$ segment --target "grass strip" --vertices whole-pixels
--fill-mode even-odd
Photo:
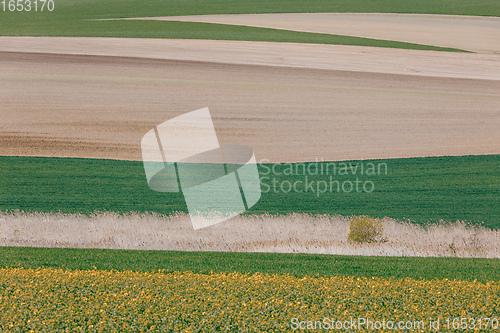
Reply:
[[[331,277],[338,276],[393,278],[402,279],[406,278],[431,280],[442,279],[486,282],[491,281],[500,281],[500,259],[468,258],[396,257],[350,256],[311,254],[255,253],[154,251],[132,250],[84,249],[51,248],[0,247],[0,268],[19,267],[35,269],[40,267],[79,270],[107,270],[148,272],[162,270],[166,272],[182,272],[187,271],[204,274],[214,273],[240,273],[287,274],[298,277],[309,276]]]
[[[0,34],[4,36],[61,36],[94,37],[167,38],[210,39],[290,42],[374,46],[427,50],[460,51],[455,49],[435,47],[417,44],[333,35],[218,24],[183,22],[135,21],[94,21],[94,19],[186,15],[255,13],[338,12],[410,13],[500,16],[500,3],[484,0],[449,0],[438,3],[432,0],[417,1],[401,1],[391,0],[366,2],[361,0],[353,1],[342,0],[296,1],[275,0],[271,1],[242,1],[216,0],[194,1],[196,0],[178,1],[146,0],[148,1],[116,0],[101,1],[93,0],[88,1],[54,0],[54,11],[9,11],[9,1],[6,0],[6,11],[0,6]]]
[[[34,26],[29,24],[22,27],[14,25],[7,26],[1,30],[3,36],[10,36],[93,37],[138,38],[192,39],[281,42],[364,46],[437,51],[458,52],[468,52],[458,49],[403,42],[356,37],[328,34],[312,33],[266,28],[219,24],[188,22],[164,21],[145,21],[82,21],[68,26],[64,24],[55,26],[49,23]]]
[[[296,13],[317,13],[326,12],[355,13],[403,13],[426,14],[466,15],[489,16],[500,16],[500,5],[497,1],[485,0],[422,0],[417,2],[410,0],[379,0],[375,1],[355,0],[270,0],[241,0],[237,1],[227,0],[184,0],[180,1],[148,0],[139,1],[129,0],[108,0],[104,1],[94,0],[79,1],[67,0],[54,0],[55,4],[54,11],[50,12],[30,12],[33,17],[39,17],[45,13],[56,17],[61,20],[65,18],[69,21],[81,19],[137,17],[218,14]]]

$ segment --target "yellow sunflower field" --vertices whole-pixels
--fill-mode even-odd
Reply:
[[[500,282],[483,283],[462,281],[366,278],[348,277],[299,277],[284,275],[225,273],[197,274],[189,272],[149,272],[82,270],[5,268],[0,270],[0,328],[2,332],[27,332],[31,331],[60,332],[143,332],[149,331],[182,332],[209,332],[214,331],[255,332],[311,331],[315,330],[368,331],[499,331],[500,305]]]

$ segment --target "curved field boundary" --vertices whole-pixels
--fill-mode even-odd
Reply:
[[[286,13],[284,14],[247,14],[225,15],[203,15],[133,18],[126,20],[174,21],[223,24],[288,30],[312,33],[339,35],[394,41],[459,49],[481,53],[500,53],[500,17],[488,17],[441,15],[366,13]],[[412,46],[395,45],[391,47],[406,48],[414,48]]]

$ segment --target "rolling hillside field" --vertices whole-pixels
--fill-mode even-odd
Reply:
[[[500,152],[498,148],[500,97],[500,55],[496,41],[500,31],[500,2],[487,0],[303,0],[180,0],[84,0],[4,0],[0,6],[0,332],[281,332],[342,330],[346,332],[499,332],[500,326]],[[250,146],[255,152],[262,193],[259,202],[239,216],[210,227],[193,230],[184,194],[155,192],[149,189],[141,156],[141,137],[163,121],[209,105],[220,142]],[[177,15],[268,14],[302,13],[306,28],[312,13],[372,14],[372,22],[350,34],[349,25],[363,20],[362,16],[347,22],[342,33],[323,31],[320,23],[312,29],[294,28],[293,17],[281,16],[281,27],[252,23],[244,24],[211,21],[182,21]],[[43,10],[26,10],[35,3],[49,5]]]

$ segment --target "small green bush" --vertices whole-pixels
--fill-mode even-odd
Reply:
[[[382,242],[388,241],[383,237],[383,226],[380,220],[371,217],[365,216],[356,216],[351,219],[350,226],[350,232],[348,236],[348,241],[353,242],[365,243]]]

